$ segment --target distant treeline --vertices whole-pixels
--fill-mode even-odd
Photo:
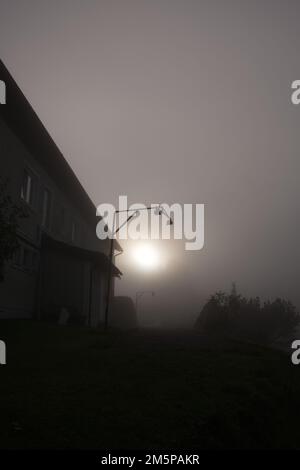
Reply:
[[[300,321],[300,316],[295,307],[290,301],[279,298],[273,301],[261,302],[259,297],[251,298],[246,298],[237,293],[234,283],[232,289],[229,294],[222,292],[218,292],[211,296],[203,308],[196,322],[196,328],[208,334],[225,334],[263,343],[270,343],[291,336]]]

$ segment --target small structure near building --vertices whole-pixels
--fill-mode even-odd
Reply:
[[[133,329],[138,327],[137,314],[135,306],[133,301],[130,297],[124,296],[115,296],[112,301],[110,321],[110,326],[115,327],[122,329]]]
[[[6,86],[4,81],[2,80],[0,80],[0,104],[2,105],[6,104]]]
[[[0,340],[0,365],[5,365],[6,363],[6,345],[4,341]]]

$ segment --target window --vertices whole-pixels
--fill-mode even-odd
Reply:
[[[65,235],[65,226],[66,212],[64,207],[61,207],[59,210],[57,219],[58,221],[58,228],[61,235]]]
[[[21,244],[15,252],[12,261],[14,265],[27,271],[32,272],[36,271],[38,267],[38,252],[27,245],[23,244]]]
[[[76,225],[74,221],[72,223],[71,234],[71,238],[72,242],[75,242],[76,234]]]
[[[13,256],[12,260],[14,265],[20,266],[22,261],[22,248],[20,245],[15,251],[13,255]]]
[[[29,269],[31,268],[33,263],[32,260],[32,250],[25,248],[23,250],[23,264],[24,268]]]
[[[33,207],[35,207],[36,203],[37,183],[37,179],[35,175],[28,169],[25,169],[23,174],[23,178],[21,190],[21,198],[28,204]]]
[[[51,194],[49,190],[45,188],[44,188],[43,192],[42,209],[42,226],[45,228],[49,228],[50,224],[50,219],[51,199]]]

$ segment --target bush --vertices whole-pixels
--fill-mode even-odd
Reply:
[[[0,177],[0,282],[4,281],[4,263],[12,258],[19,245],[18,233],[17,232],[19,225],[19,219],[27,217],[28,214],[23,206],[13,202],[8,190],[8,181]]]
[[[231,293],[218,292],[210,297],[208,301],[204,306],[196,322],[196,328],[206,333],[212,334],[227,334],[265,343],[276,341],[277,339],[291,335],[300,321],[300,316],[295,307],[290,301],[278,298],[273,301],[268,301],[261,304],[260,298],[249,298],[243,297],[237,293],[234,284]]]

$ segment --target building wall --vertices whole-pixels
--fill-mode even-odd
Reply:
[[[73,317],[83,317],[86,312],[84,312],[84,278],[85,270],[84,261],[64,254],[60,252],[58,253],[52,252],[43,253],[42,260],[41,297],[41,310],[43,318],[52,318],[57,319],[60,313],[62,306],[66,308]]]
[[[40,227],[42,223],[42,201],[43,191],[47,188],[50,192],[51,197],[50,208],[50,221],[48,226],[43,228],[47,232],[55,238],[69,243],[73,243],[78,246],[92,250],[106,250],[106,244],[95,238],[95,228],[88,225],[83,216],[70,202],[64,192],[64,188],[60,188],[56,184],[47,174],[35,159],[30,154],[19,140],[0,118],[0,174],[9,178],[10,187],[10,191],[13,197],[17,201],[21,201],[20,195],[24,170],[27,168],[36,176],[37,188],[36,200],[33,206],[25,205],[28,209],[30,217],[21,223],[21,231],[35,243],[39,243]],[[75,240],[72,240],[72,223],[75,223],[77,228]],[[62,224],[61,213],[64,212],[64,223]]]
[[[42,230],[54,238],[90,250],[106,251],[107,244],[97,239],[95,233],[95,227],[90,226],[86,221],[83,214],[71,203],[63,188],[57,186],[56,182],[52,180],[35,158],[29,153],[22,143],[11,131],[0,117],[0,175],[9,179],[9,191],[14,200],[19,203],[23,203],[28,213],[29,217],[21,221],[19,233],[21,242],[21,248],[12,261],[5,265],[5,282],[0,284],[0,318],[16,316],[23,317],[29,317],[33,315],[36,309],[38,269],[39,263],[39,248]],[[25,171],[29,172],[34,181],[35,193],[31,204],[26,203],[21,197],[21,190]],[[49,208],[49,215],[43,226],[43,194],[47,189],[50,201]],[[79,276],[75,268],[73,273],[70,265],[69,276]],[[77,303],[84,308],[84,299],[77,299]],[[74,282],[80,292],[80,285],[77,278]],[[57,282],[56,289],[60,289]]]
[[[95,327],[104,321],[105,296],[106,292],[106,277],[99,267],[95,267],[91,261],[65,253],[45,250],[43,252],[41,260],[41,271],[42,273],[38,290],[40,295],[39,310],[41,317],[57,320],[63,308],[67,309],[73,321]]]
[[[100,322],[104,322],[105,298],[106,292],[105,285],[106,287],[105,277],[103,273],[98,269],[93,269],[92,273],[91,296],[91,308],[89,321],[91,326],[95,327],[99,325]]]

